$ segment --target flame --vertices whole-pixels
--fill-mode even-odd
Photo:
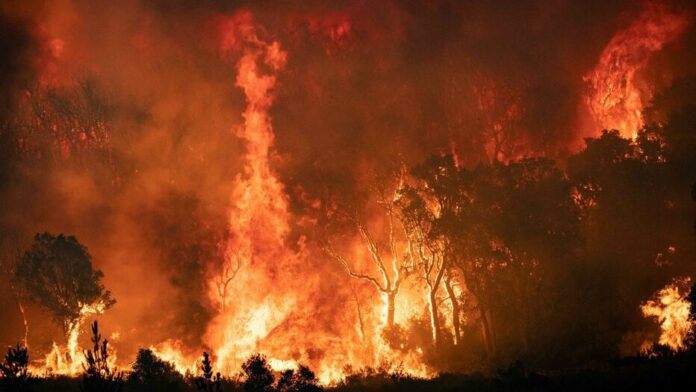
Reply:
[[[585,101],[598,129],[618,129],[624,137],[635,137],[643,125],[642,113],[644,106],[652,96],[652,88],[641,81],[641,71],[655,52],[659,51],[667,44],[679,38],[689,25],[690,19],[687,14],[672,9],[664,4],[648,1],[639,16],[626,28],[615,34],[603,51],[597,65],[583,78],[588,88]]]
[[[231,199],[233,203],[229,215],[229,240],[226,245],[225,258],[221,271],[238,271],[233,280],[218,276],[212,279],[209,286],[212,300],[219,305],[220,312],[210,325],[204,341],[215,350],[216,366],[223,371],[232,372],[247,357],[258,350],[258,343],[286,319],[295,303],[292,293],[276,289],[274,277],[288,269],[296,257],[286,249],[285,239],[289,231],[288,199],[283,185],[274,174],[270,166],[274,135],[268,110],[274,101],[275,74],[285,66],[287,56],[278,42],[265,42],[258,39],[250,12],[240,12],[223,24],[223,38],[221,48],[222,52],[241,48],[243,54],[237,64],[236,86],[242,89],[248,105],[242,115],[244,122],[235,133],[246,145],[244,173],[236,178]],[[226,281],[225,291],[218,290],[220,281]],[[264,74],[261,64],[271,72]]]
[[[37,367],[32,367],[32,372],[42,374],[48,374],[67,375],[74,376],[82,372],[82,349],[79,345],[79,338],[84,322],[88,316],[93,315],[104,314],[105,306],[103,302],[99,302],[95,304],[86,304],[81,306],[79,318],[68,323],[67,328],[67,337],[65,346],[58,345],[55,341],[52,344],[52,349],[45,357],[42,365]],[[110,366],[114,366],[116,362],[116,358],[115,353],[109,357]]]
[[[197,374],[200,363],[200,353],[187,352],[187,351],[181,341],[175,340],[168,340],[156,345],[148,348],[158,357],[164,361],[171,363],[178,372],[184,375],[188,373],[193,374]]]
[[[679,351],[686,348],[686,340],[693,326],[693,322],[689,319],[690,311],[690,303],[686,298],[689,292],[688,288],[690,280],[689,278],[679,278],[656,293],[656,299],[652,299],[645,302],[641,307],[644,317],[656,317],[661,329],[661,334],[659,338],[659,344],[668,346],[674,351]]]

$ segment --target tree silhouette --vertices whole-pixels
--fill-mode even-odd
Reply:
[[[234,255],[230,255],[223,263],[220,275],[216,277],[214,281],[220,301],[220,307],[222,311],[226,308],[229,294],[229,285],[236,277],[242,266],[242,258],[238,251]]]
[[[0,389],[4,390],[3,387],[8,387],[8,390],[19,391],[30,390],[28,383],[29,381],[29,375],[28,370],[29,360],[28,349],[18,343],[15,347],[9,347],[6,355],[4,359],[0,364]]]
[[[25,380],[28,376],[28,369],[29,357],[27,348],[17,344],[16,347],[10,347],[2,363],[0,363],[0,373],[4,378],[19,380]]]
[[[115,302],[110,293],[101,283],[102,271],[93,269],[91,257],[86,248],[78,242],[74,236],[55,235],[48,233],[36,234],[32,247],[24,253],[17,264],[14,275],[15,280],[23,286],[28,296],[51,312],[55,321],[61,323],[67,336],[71,329],[76,327],[80,320],[85,314],[86,309],[90,307],[96,312],[100,312],[112,306]]]
[[[195,379],[195,383],[198,389],[202,391],[211,392],[217,392],[221,391],[221,377],[220,373],[213,374],[213,370],[209,355],[207,352],[204,352],[200,367],[201,375]]]
[[[109,362],[108,343],[107,339],[102,340],[97,321],[94,321],[91,328],[92,332],[91,340],[93,344],[93,348],[84,352],[86,364],[83,364],[84,373],[82,379],[82,385],[87,392],[118,392],[123,390],[124,386],[124,374],[114,369],[110,368]]]
[[[447,267],[445,255],[445,244],[439,236],[435,235],[435,222],[437,218],[437,212],[432,210],[418,188],[405,186],[401,192],[398,204],[404,220],[404,224],[407,235],[407,241],[409,250],[408,255],[413,259],[412,263],[419,269],[419,276],[427,285],[427,300],[429,311],[433,346],[439,347],[442,339],[441,335],[439,305],[437,294],[446,272]]]
[[[130,374],[128,376],[127,390],[157,391],[173,391],[182,389],[183,381],[181,374],[177,372],[172,364],[159,358],[150,349],[140,349],[137,355]]]
[[[460,302],[455,291],[456,281],[455,273],[453,269],[456,258],[455,249],[456,238],[460,233],[456,231],[462,224],[462,211],[469,202],[466,192],[467,179],[464,172],[457,167],[451,154],[444,156],[434,156],[414,167],[411,172],[414,178],[418,180],[418,185],[412,189],[423,200],[418,203],[429,210],[429,215],[427,239],[432,244],[430,249],[438,249],[441,254],[442,264],[437,271],[443,285],[452,308],[451,319],[454,332],[454,345],[458,345],[461,340],[460,314],[461,310]],[[424,275],[429,288],[432,292],[430,278]],[[435,301],[434,296],[430,301]]]
[[[245,376],[243,387],[246,392],[269,392],[273,391],[274,377],[271,369],[266,359],[266,357],[260,354],[254,354],[242,364],[242,369]]]
[[[315,375],[307,366],[300,365],[297,370],[289,369],[282,372],[276,386],[276,392],[318,392],[323,391],[321,387],[317,385],[317,380]]]

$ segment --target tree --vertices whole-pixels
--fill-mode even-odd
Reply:
[[[98,329],[98,322],[94,321],[91,328],[92,332],[91,340],[93,344],[93,348],[84,352],[86,364],[83,364],[84,373],[82,379],[82,384],[86,392],[118,392],[123,390],[124,384],[124,374],[115,369],[112,369],[109,364],[108,339],[102,339]]]
[[[431,287],[431,277],[423,275],[430,289],[434,288],[436,293],[440,281],[443,283],[452,309],[451,318],[454,331],[454,345],[458,345],[461,340],[461,332],[460,317],[461,309],[460,302],[454,289],[455,283],[455,274],[453,270],[456,254],[454,243],[457,228],[461,225],[461,213],[463,209],[469,202],[465,191],[467,182],[463,172],[458,169],[452,155],[434,156],[412,169],[411,173],[419,182],[418,186],[412,189],[423,199],[411,206],[423,209],[420,213],[428,217],[423,223],[429,225],[427,239],[431,244],[431,250],[438,249],[441,253],[442,265],[436,268],[437,273]],[[415,210],[411,210],[411,217],[415,218]]]
[[[15,280],[21,284],[30,298],[47,309],[52,315],[55,321],[61,323],[67,336],[79,325],[83,317],[89,313],[100,313],[109,308],[115,303],[110,291],[106,290],[101,282],[103,272],[93,269],[92,259],[86,248],[73,236],[55,235],[48,233],[36,234],[31,248],[24,253],[17,264],[14,275]]]
[[[273,390],[274,378],[272,371],[266,359],[266,357],[260,354],[254,354],[242,364],[242,370],[245,375],[245,379],[243,383],[243,387],[246,392],[270,392]]]
[[[521,123],[524,117],[522,112],[525,106],[521,103],[525,100],[526,82],[516,81],[509,77],[505,79],[495,77],[481,73],[477,73],[473,75],[472,86],[478,112],[475,123],[479,128],[486,145],[490,163],[505,161],[516,157],[520,152],[522,145]]]
[[[9,285],[17,303],[18,309],[21,315],[24,328],[24,335],[22,341],[22,346],[29,348],[28,338],[29,334],[29,326],[24,305],[24,300],[21,288],[16,283],[13,278],[18,260],[21,258],[21,251],[15,245],[19,240],[19,236],[16,232],[11,234],[6,232],[2,234],[3,239],[0,243],[0,268],[6,273],[9,278]]]
[[[530,325],[535,319],[529,316],[539,315],[543,309],[542,297],[539,291],[544,277],[549,277],[555,263],[570,259],[579,239],[579,218],[577,208],[572,197],[572,190],[570,182],[552,161],[543,159],[525,159],[504,165],[499,164],[477,168],[473,176],[471,218],[474,225],[464,235],[475,234],[463,245],[471,258],[460,261],[466,273],[470,274],[467,284],[487,306],[491,306],[491,298],[496,297],[496,306],[505,306],[507,315],[516,315],[516,330],[525,349],[529,348],[529,337],[533,330]],[[481,260],[485,268],[481,269],[469,260]],[[471,276],[473,270],[476,276]]]
[[[237,251],[232,258],[230,254],[223,262],[222,269],[220,275],[216,277],[214,282],[217,290],[217,293],[220,299],[220,309],[224,311],[227,305],[227,301],[229,294],[228,289],[230,284],[236,277],[242,265],[242,258]],[[234,257],[234,263],[231,261]]]
[[[323,391],[321,387],[317,385],[317,379],[314,373],[307,366],[300,365],[297,370],[289,369],[282,372],[276,386],[276,392],[318,392]]]
[[[0,389],[4,390],[3,387],[8,387],[8,390],[19,391],[30,390],[28,383],[29,377],[28,368],[29,360],[28,349],[24,346],[17,344],[16,347],[9,347],[3,362],[0,363]]]
[[[174,368],[172,364],[159,358],[150,349],[140,349],[138,353],[131,372],[128,376],[128,390],[159,391],[171,391],[183,389],[183,377]]]
[[[377,187],[378,204],[385,213],[385,222],[387,235],[386,246],[381,246],[365,224],[357,217],[357,213],[346,214],[349,220],[356,228],[362,240],[370,255],[372,263],[378,272],[378,277],[368,273],[357,272],[349,261],[329,244],[324,247],[325,252],[340,263],[346,270],[350,277],[370,282],[386,300],[387,309],[386,320],[386,327],[391,329],[394,325],[395,305],[396,297],[402,284],[413,271],[412,258],[399,250],[399,240],[403,231],[394,203],[395,198],[398,193],[398,185],[393,194],[389,196],[383,187]]]
[[[426,294],[429,312],[433,346],[440,347],[441,339],[439,308],[437,293],[441,284],[447,268],[443,240],[434,234],[434,224],[436,217],[436,212],[431,210],[426,201],[417,188],[406,185],[402,190],[398,201],[406,230],[409,250],[408,254],[413,259],[413,263],[420,271],[420,277],[425,282],[427,287]]]
[[[199,390],[207,392],[221,392],[221,377],[220,373],[213,374],[213,370],[209,355],[206,351],[205,353],[204,351],[200,369],[202,374],[195,379],[195,383],[198,389]]]
[[[0,363],[0,373],[4,377],[10,379],[23,380],[28,377],[28,369],[29,357],[27,348],[17,344],[16,347],[10,347],[2,363]]]

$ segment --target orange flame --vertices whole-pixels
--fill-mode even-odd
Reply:
[[[654,2],[646,2],[643,11],[628,27],[616,33],[603,51],[596,67],[583,78],[588,88],[585,99],[596,126],[600,129],[618,129],[624,137],[635,137],[638,131],[643,125],[642,111],[652,95],[651,87],[640,82],[640,72],[647,64],[652,54],[660,50],[667,44],[679,38],[691,21],[687,14],[673,10],[665,5]]]
[[[647,301],[640,307],[645,317],[655,317],[660,325],[661,330],[661,334],[659,338],[659,344],[668,346],[674,351],[683,350],[686,346],[686,339],[693,326],[693,322],[689,319],[690,311],[690,303],[686,298],[689,292],[688,288],[690,280],[689,278],[683,278],[679,279],[675,279],[674,283],[668,285],[656,293],[657,299]]]
[[[68,324],[67,331],[67,339],[65,347],[53,342],[52,349],[45,357],[42,365],[31,369],[33,373],[42,374],[51,374],[75,376],[81,372],[83,363],[81,355],[82,351],[79,345],[79,338],[82,326],[88,316],[93,315],[103,314],[105,308],[104,303],[100,302],[92,305],[83,305],[80,310],[80,317]],[[115,365],[116,360],[116,356],[112,355],[109,359],[111,366]]]
[[[277,81],[274,73],[282,69],[286,61],[286,54],[277,42],[268,43],[258,39],[251,15],[242,11],[225,24],[222,50],[241,48],[243,52],[237,66],[236,86],[244,90],[247,106],[243,114],[244,123],[237,131],[237,136],[245,141],[247,150],[243,175],[238,176],[233,190],[229,224],[230,239],[227,244],[223,271],[237,271],[233,280],[217,276],[210,284],[211,299],[220,306],[220,312],[209,327],[205,339],[206,343],[215,349],[217,367],[226,372],[234,371],[244,359],[257,350],[257,344],[285,319],[295,303],[293,296],[273,289],[278,286],[272,279],[293,262],[294,255],[286,249],[285,239],[289,231],[288,200],[282,183],[277,179],[270,166],[274,136],[268,110],[274,99],[273,90]],[[261,69],[261,62],[272,73],[264,74]],[[219,290],[220,281],[225,281],[225,290]]]

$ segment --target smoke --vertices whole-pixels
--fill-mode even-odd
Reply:
[[[293,249],[287,253],[308,253],[291,277],[303,276],[308,287],[302,312],[291,312],[276,302],[280,288],[267,306],[281,309],[285,318],[271,322],[276,338],[269,345],[293,341],[292,331],[315,328],[328,332],[318,346],[288,354],[297,358],[320,357],[320,349],[340,351],[339,330],[354,315],[335,311],[351,301],[351,289],[331,283],[345,277],[318,252],[298,239],[311,238],[316,201],[328,194],[354,195],[364,191],[368,174],[402,162],[408,166],[434,153],[454,152],[464,165],[531,155],[563,157],[588,133],[584,75],[594,68],[611,39],[640,15],[641,5],[631,1],[603,2],[525,1],[500,4],[484,1],[399,2],[395,1],[287,2],[165,1],[94,2],[83,0],[2,4],[0,80],[3,86],[0,137],[0,231],[3,249],[24,248],[34,232],[49,231],[75,235],[90,250],[118,304],[101,317],[108,332],[120,333],[119,355],[129,358],[136,349],[176,337],[195,349],[213,343],[210,326],[222,323],[208,283],[214,268],[228,263],[238,248],[251,260],[251,246],[239,232],[247,217],[236,209],[247,201],[239,182],[255,178],[258,169],[274,177],[267,185],[281,196],[279,211],[262,211],[284,216],[280,232],[252,235]],[[274,101],[260,104],[274,126],[259,144],[242,124],[250,122],[249,102],[255,93],[235,76],[237,66],[257,67],[256,76],[272,78]],[[666,68],[688,73],[689,66],[670,67],[676,57],[693,65],[693,55],[675,39],[659,61],[642,63],[647,78]],[[8,315],[7,327],[0,330],[1,342],[10,344],[22,336],[21,317],[8,287],[3,287],[2,313]],[[30,341],[48,350],[54,329],[41,323],[40,309],[32,309]],[[256,38],[225,35],[225,24],[250,23]],[[262,60],[257,47],[288,54],[284,63]],[[250,167],[250,154],[264,155],[263,167]],[[491,140],[498,134],[505,135],[497,154]],[[37,106],[47,115],[36,125]],[[263,285],[299,285],[278,280]],[[233,16],[248,15],[246,21],[229,20]],[[252,292],[236,295],[263,296]],[[348,336],[358,339],[357,329]]]

